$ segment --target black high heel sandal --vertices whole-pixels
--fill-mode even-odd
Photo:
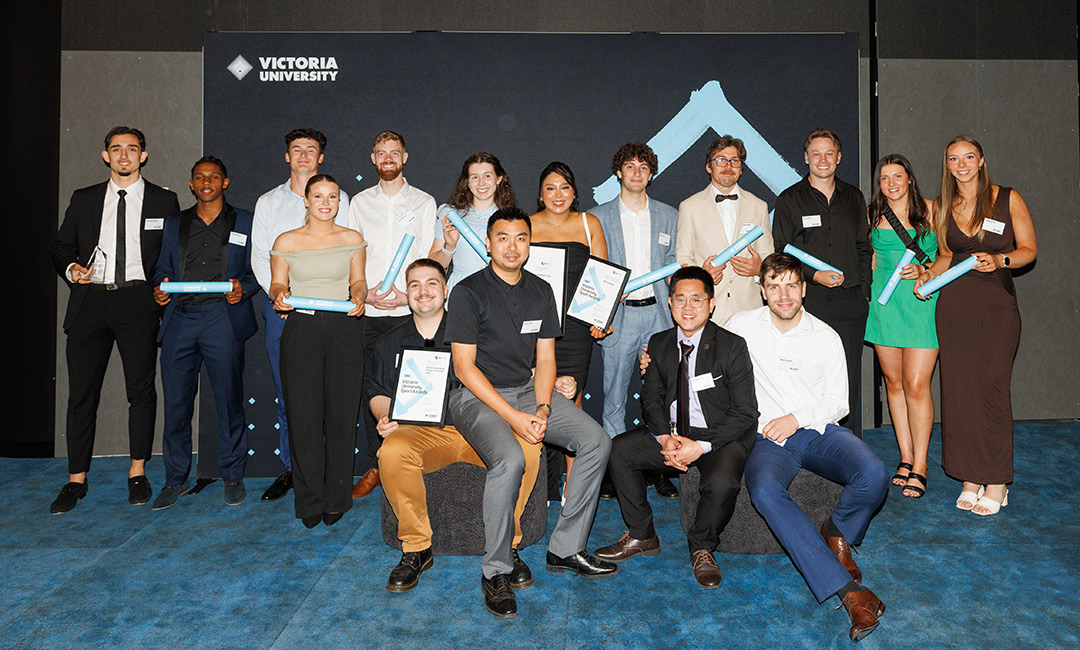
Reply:
[[[904,497],[916,499],[921,498],[925,493],[925,489],[927,485],[927,480],[925,476],[911,471],[908,476],[909,482],[904,486],[903,490],[911,490],[917,494],[911,495],[902,492]],[[918,480],[922,483],[923,487],[913,486],[909,480],[913,478]]]
[[[896,482],[898,479],[906,481],[911,474],[910,473],[913,469],[913,465],[905,462],[901,462],[897,468],[897,472],[893,475],[892,480],[893,484],[904,488],[904,486]],[[900,469],[906,469],[909,473],[906,475],[901,475],[899,472]]]

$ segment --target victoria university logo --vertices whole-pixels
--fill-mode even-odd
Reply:
[[[259,56],[258,60],[260,65],[259,80],[265,82],[334,82],[339,71],[335,57],[301,57],[295,56],[265,57]],[[255,67],[240,54],[226,68],[239,80],[244,79]]]

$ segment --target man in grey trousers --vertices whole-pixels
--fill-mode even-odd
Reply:
[[[599,488],[612,443],[600,425],[553,389],[556,376],[554,339],[561,333],[553,293],[548,283],[521,268],[528,258],[532,227],[527,214],[518,208],[502,208],[489,217],[486,242],[492,261],[487,267],[459,282],[451,294],[447,315],[446,340],[451,342],[455,373],[463,385],[449,396],[450,419],[488,467],[484,496],[485,553],[482,562],[482,589],[487,610],[501,619],[516,616],[517,608],[513,588],[523,588],[532,583],[528,570],[513,547],[514,507],[525,465],[524,453],[515,436],[536,445],[545,440],[576,454],[559,519],[549,541],[546,569],[558,573],[570,571],[592,579],[616,574],[616,565],[593,558],[585,550],[597,505]]]

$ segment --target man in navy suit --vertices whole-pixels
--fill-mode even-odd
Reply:
[[[153,299],[151,280],[160,249],[164,219],[179,209],[176,194],[142,179],[140,171],[148,158],[143,134],[136,129],[119,125],[108,132],[102,157],[111,174],[109,181],[74,191],[50,254],[55,268],[71,288],[63,329],[67,335],[66,352],[69,386],[66,426],[69,480],[49,509],[53,515],[70,511],[87,492],[87,476],[95,440],[97,407],[114,341],[123,363],[129,420],[128,424],[130,459],[128,500],[133,506],[148,503],[153,493],[143,468],[152,451],[157,399],[155,385],[156,335],[161,311]]]
[[[166,221],[161,251],[154,277],[154,299],[165,311],[158,340],[162,346],[160,359],[165,408],[163,451],[166,473],[165,485],[151,507],[156,510],[168,508],[187,490],[191,463],[191,423],[201,364],[205,361],[218,415],[218,465],[225,484],[225,500],[228,505],[239,505],[247,495],[242,481],[247,451],[242,384],[245,340],[258,331],[250,298],[260,289],[250,264],[251,212],[228,205],[223,194],[229,183],[225,164],[210,155],[194,163],[189,186],[197,201],[193,207],[170,216]],[[192,293],[172,295],[161,290],[161,282],[230,282],[231,290],[224,293]]]
[[[653,335],[647,349],[652,360],[645,373],[642,408],[646,425],[615,437],[609,465],[628,532],[614,544],[597,550],[596,557],[617,562],[637,555],[648,556],[659,554],[660,544],[646,496],[644,473],[669,467],[683,471],[692,465],[700,470],[700,497],[694,524],[687,532],[693,572],[700,586],[709,589],[721,586],[721,572],[713,556],[721,533],[732,516],[744,466],[755,441],[758,414],[752,362],[745,341],[709,320],[717,301],[709,272],[697,266],[681,268],[671,278],[670,314],[678,326]]]
[[[645,143],[629,143],[622,146],[613,157],[612,168],[621,183],[618,197],[589,211],[600,219],[607,241],[609,262],[632,269],[630,277],[637,277],[676,261],[677,209],[648,197],[646,190],[657,168],[658,160],[652,149]],[[600,341],[603,357],[603,382],[604,398],[602,423],[609,436],[613,437],[627,430],[626,403],[631,378],[637,367],[638,356],[653,334],[669,328],[672,324],[667,304],[668,284],[661,280],[629,294],[617,309],[612,325],[613,332]],[[667,478],[656,477],[658,494],[666,498],[677,498],[677,491]],[[601,489],[601,498],[614,498],[606,479]]]

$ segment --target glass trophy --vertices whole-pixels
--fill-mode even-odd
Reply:
[[[94,251],[90,258],[88,268],[92,269],[89,278],[93,284],[105,284],[106,271],[107,265],[107,254],[99,247],[95,247]]]

